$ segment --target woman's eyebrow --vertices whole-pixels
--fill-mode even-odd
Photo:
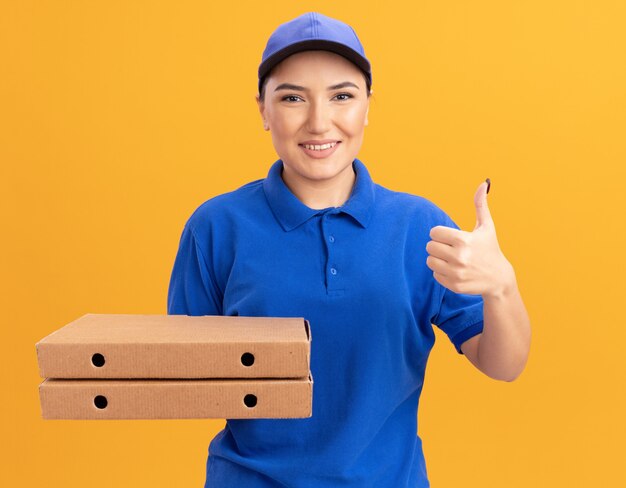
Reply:
[[[307,91],[305,87],[289,83],[282,83],[276,87],[274,91],[284,90]],[[330,86],[326,89],[331,90],[339,89],[347,87],[353,87],[359,89],[357,85],[353,83],[348,81],[343,82]]]

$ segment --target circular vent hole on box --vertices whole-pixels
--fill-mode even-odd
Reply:
[[[99,409],[103,409],[107,407],[108,402],[105,396],[101,395],[97,395],[94,399],[94,405]]]
[[[257,402],[257,398],[256,395],[251,394],[247,394],[244,398],[244,404],[248,407],[252,407],[256,406]]]
[[[94,353],[91,359],[93,365],[97,367],[102,367],[105,363],[105,359],[103,355],[99,353]]]
[[[248,367],[253,365],[255,360],[254,356],[252,353],[246,352],[241,357],[241,361],[243,365]]]

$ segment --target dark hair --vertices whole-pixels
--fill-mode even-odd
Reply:
[[[265,89],[266,85],[269,77],[272,71],[271,69],[270,72],[262,78],[261,85],[261,89],[259,95],[260,101],[264,103]],[[365,78],[366,88],[366,93],[367,97],[370,97],[370,92],[371,86],[369,82],[369,79],[365,72],[359,69]]]

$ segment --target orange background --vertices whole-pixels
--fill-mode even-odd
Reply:
[[[168,282],[184,221],[202,201],[264,176],[277,157],[255,105],[256,72],[267,37],[281,23],[312,9],[353,25],[373,66],[373,94],[364,144],[359,155],[377,184],[421,195],[441,206],[465,231],[475,227],[474,190],[488,176],[492,181],[489,202],[503,252],[512,264],[534,329],[530,358],[524,374],[511,384],[489,379],[456,352],[439,328],[427,371],[418,420],[432,487],[626,487],[625,440],[624,280],[626,141],[626,4],[621,1],[564,1],[274,2],[28,1],[0,2],[0,179],[2,339],[0,343],[1,486],[105,487],[114,486],[203,486],[208,445],[225,420],[83,421],[43,421],[40,413],[35,342],[84,313],[165,313]]]

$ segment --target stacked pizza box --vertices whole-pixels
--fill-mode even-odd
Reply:
[[[211,418],[239,419],[250,418],[303,418],[312,416],[313,379],[310,370],[310,354],[311,334],[309,321],[302,318],[223,316],[101,314],[88,313],[48,335],[36,344],[40,376],[45,379],[38,385],[43,419],[144,419]]]

